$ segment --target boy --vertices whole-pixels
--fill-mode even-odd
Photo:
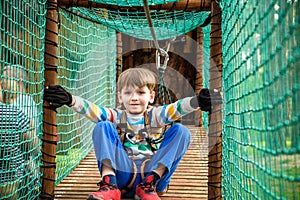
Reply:
[[[32,180],[34,178],[35,185],[39,183],[40,175],[39,169],[37,161],[39,159],[40,149],[40,140],[38,136],[38,129],[40,125],[40,116],[38,111],[38,107],[33,98],[31,94],[28,94],[28,85],[29,81],[28,72],[25,68],[20,65],[13,64],[15,65],[7,65],[3,67],[2,72],[1,81],[3,89],[2,93],[3,95],[3,103],[19,109],[27,116],[30,122],[30,125],[27,131],[24,135],[24,139],[26,142],[26,148],[22,150],[25,152],[24,156],[27,160],[26,164],[28,177]]]
[[[15,107],[7,105],[0,103],[0,121],[1,119],[0,128],[0,145],[1,143],[0,152],[0,173],[0,197],[3,197],[5,199],[17,199],[18,194],[17,190],[21,181],[21,178],[24,178],[24,166],[25,162],[24,157],[22,153],[22,143],[24,135],[28,130],[29,120],[23,112]]]
[[[160,199],[157,193],[163,192],[167,187],[170,181],[171,177],[188,148],[190,141],[190,134],[188,129],[184,126],[180,124],[173,124],[165,133],[162,142],[155,153],[152,147],[155,140],[151,137],[153,128],[160,128],[173,122],[184,115],[196,110],[200,107],[205,111],[209,111],[211,107],[211,95],[215,96],[217,101],[221,100],[220,93],[212,93],[207,89],[203,89],[198,96],[184,98],[168,105],[155,107],[148,105],[154,102],[155,94],[154,89],[156,85],[156,78],[153,72],[147,69],[141,68],[132,68],[123,72],[120,76],[117,83],[118,93],[118,99],[125,111],[118,109],[106,108],[98,106],[77,96],[73,96],[69,93],[59,86],[47,86],[45,90],[44,99],[49,102],[51,107],[55,109],[63,105],[67,105],[77,112],[83,115],[97,124],[93,131],[93,139],[94,147],[99,169],[102,179],[99,190],[90,194],[87,199],[94,199],[103,200],[112,199],[119,200],[121,197],[121,189],[123,197],[135,197],[135,199],[150,200],[156,200]]]

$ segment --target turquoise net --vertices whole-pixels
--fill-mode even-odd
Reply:
[[[46,0],[34,1],[4,1],[2,0],[0,4],[0,56],[1,73],[0,98],[0,166],[0,199],[17,199],[19,200],[38,199],[40,192],[41,184],[40,179],[41,175],[40,168],[41,163],[42,129],[43,103],[42,96],[43,92],[44,70],[44,62],[43,57],[44,51]]]
[[[220,2],[222,10],[223,80],[224,105],[223,138],[223,155],[222,196],[226,199],[299,199],[300,187],[300,75],[299,71],[300,59],[300,4],[298,0],[265,1],[251,0],[225,0]],[[17,1],[3,0],[0,5],[1,67],[1,102],[0,107],[2,111],[0,131],[1,135],[1,173],[0,193],[1,199],[37,199],[41,189],[40,178],[42,174],[39,170],[42,165],[41,158],[43,102],[44,75],[45,17],[47,4],[45,0],[31,1],[27,0]],[[59,20],[59,41],[57,54],[58,62],[58,83],[75,95],[79,95],[100,105],[115,107],[116,57],[116,30],[138,38],[152,40],[144,11],[119,11],[100,8],[60,8],[58,16]],[[94,124],[76,114],[66,107],[57,109],[58,134],[56,163],[56,185],[64,179],[78,164],[92,148],[91,134]],[[169,39],[188,32],[200,26],[209,16],[211,12],[197,12],[152,10],[151,15],[158,40]],[[203,72],[204,87],[209,86],[210,25],[203,28],[204,61]],[[94,2],[124,6],[142,6],[142,1],[99,1]],[[21,127],[25,124],[30,124],[20,132],[13,129],[8,130],[6,124],[12,121]],[[149,4],[154,5],[176,1],[152,0]],[[208,128],[208,116],[204,114],[204,125]],[[9,115],[2,113],[10,109]],[[17,115],[10,115],[14,113],[17,108]]]
[[[116,86],[116,35],[115,31],[105,26],[88,21],[63,10],[59,10],[60,24],[59,32],[58,59],[58,72],[57,83],[61,85],[68,90],[71,94],[80,96],[93,102],[99,105],[113,107],[115,106],[115,97],[114,95]],[[56,176],[56,185],[75,168],[79,163],[90,151],[92,147],[92,131],[95,123],[89,121],[82,116],[80,116],[67,107],[58,108],[57,119],[59,140],[57,145]]]
[[[209,85],[210,75],[210,60],[211,62],[210,55],[210,36],[211,26],[210,24],[202,28],[203,36],[203,63],[202,72],[203,84],[203,88],[209,88],[210,84]],[[209,116],[208,112],[202,112],[203,125],[206,129],[208,132],[209,120]]]
[[[144,5],[143,0],[91,0],[91,2],[95,2],[104,4],[108,4],[120,6],[142,6]],[[148,4],[148,5],[152,5],[165,4],[173,2],[177,2],[180,0],[147,0]]]
[[[222,1],[223,61],[223,78],[225,101],[225,113],[223,125],[223,179],[222,184],[224,199],[299,199],[300,189],[300,106],[300,75],[299,71],[300,59],[300,17],[299,1],[288,0],[284,1],[242,1],[233,0],[229,1]]]
[[[70,11],[82,16],[87,17],[91,20],[95,22],[100,23],[111,28],[116,30],[116,31],[124,33],[137,38],[149,40],[153,40],[151,33],[148,22],[146,17],[145,12],[135,11],[117,11],[98,8],[69,8]],[[189,12],[181,11],[176,11],[170,12],[163,10],[158,11],[153,9],[150,13],[153,25],[157,40],[163,40],[173,38],[180,35],[184,34],[202,25],[209,16],[211,12],[201,12],[193,11]]]

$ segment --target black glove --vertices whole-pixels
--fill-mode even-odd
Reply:
[[[46,86],[44,92],[44,100],[49,102],[51,108],[55,109],[67,104],[69,107],[72,102],[72,95],[59,85],[52,85],[50,86]]]
[[[198,104],[201,110],[204,111],[211,112],[212,105],[222,104],[222,97],[220,92],[215,89],[216,90],[205,88],[203,88],[199,93],[198,97],[197,95]]]

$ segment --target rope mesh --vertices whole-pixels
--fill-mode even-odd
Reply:
[[[45,21],[45,5],[46,1],[11,1],[9,0],[0,2],[0,36],[1,40],[0,57],[1,70],[0,99],[0,175],[1,179],[0,184],[0,199],[38,199],[41,185],[40,178],[41,143],[42,129],[42,99],[44,75],[43,76],[44,66],[43,53],[44,53]]]
[[[211,28],[210,24],[202,28],[203,36],[203,65],[202,70],[203,84],[203,88],[209,88],[210,72],[210,34]],[[209,120],[209,114],[206,112],[202,112],[203,125],[206,129],[208,132]]]
[[[59,30],[58,61],[58,83],[68,90],[71,94],[80,96],[93,102],[99,105],[114,107],[115,103],[116,71],[116,36],[115,31],[102,25],[94,23],[79,17],[73,14],[60,9],[59,14],[60,27]],[[87,120],[74,112],[67,107],[62,107],[57,110],[57,119],[59,138],[57,149],[57,154],[56,185],[74,169],[92,148],[92,131],[95,124]]]
[[[221,2],[222,14],[223,49],[223,78],[225,101],[225,114],[223,126],[223,196],[227,199],[299,199],[300,187],[300,106],[300,75],[299,71],[300,59],[299,37],[300,33],[299,1],[295,0],[279,1],[248,1],[230,0]]]
[[[152,40],[152,37],[148,22],[144,12],[136,11],[117,11],[98,8],[69,8],[69,10],[83,16],[87,17],[96,22],[100,23],[104,25],[112,28],[118,31],[140,39]],[[176,11],[170,12],[163,10],[158,11],[153,9],[150,13],[153,24],[154,31],[158,40],[163,40],[173,38],[179,35],[184,34],[198,27],[203,24],[208,17],[211,12],[199,12],[193,11],[189,12],[181,11]]]
[[[120,6],[143,6],[143,0],[91,0],[91,2],[95,2],[104,4],[108,4]],[[180,0],[149,0],[148,3],[150,5],[166,4],[169,3],[173,2],[177,2]]]
[[[270,1],[246,0],[219,1],[222,10],[223,68],[224,117],[223,126],[223,161],[222,190],[224,199],[299,199],[300,187],[300,135],[300,76],[297,70],[300,63],[300,17],[299,0]],[[40,193],[41,185],[40,179],[41,151],[43,104],[42,98],[44,85],[44,51],[46,0],[31,1],[27,0],[18,1],[4,0],[0,5],[1,71],[0,135],[1,133],[0,199],[37,199]],[[115,107],[116,57],[116,30],[143,39],[152,39],[145,13],[140,11],[117,11],[101,9],[75,8],[60,9],[59,14],[58,78],[57,82],[73,94],[81,96],[103,106]],[[56,185],[70,173],[92,148],[91,135],[94,124],[65,107],[57,109],[58,139],[56,162]],[[171,12],[152,10],[151,15],[158,40],[168,39],[187,32],[203,24],[211,12],[193,12],[177,11]],[[204,60],[203,73],[204,87],[209,86],[209,78],[210,25],[203,28]],[[99,0],[93,2],[116,4],[120,6],[142,6],[142,0],[127,0],[119,1]],[[151,0],[150,5],[174,2],[165,0]],[[207,116],[204,116],[203,124],[209,128]]]

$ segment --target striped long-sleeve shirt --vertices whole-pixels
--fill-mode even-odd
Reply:
[[[2,104],[0,106],[0,141],[1,139],[0,148],[1,152],[0,163],[0,171],[1,183],[15,180],[21,176],[24,170],[24,157],[22,153],[22,145],[25,146],[23,139],[24,135],[28,130],[29,120],[22,111],[14,107]]]
[[[160,128],[173,122],[181,117],[198,109],[199,108],[191,105],[191,99],[195,97],[187,97],[177,101],[173,103],[161,106],[155,106],[151,107],[147,110],[151,128]],[[114,108],[108,108],[95,105],[95,104],[77,96],[73,96],[73,100],[74,104],[72,107],[73,110],[89,119],[90,120],[96,123],[103,121],[109,121],[113,123],[117,126],[120,122],[122,114],[122,110]],[[151,150],[150,145],[143,142],[139,142],[138,131],[144,128],[144,114],[134,115],[126,112],[127,116],[127,126],[131,129],[135,136],[130,139],[125,140],[124,146],[128,153],[132,154],[132,159],[140,159],[146,156],[150,156],[154,153]]]

